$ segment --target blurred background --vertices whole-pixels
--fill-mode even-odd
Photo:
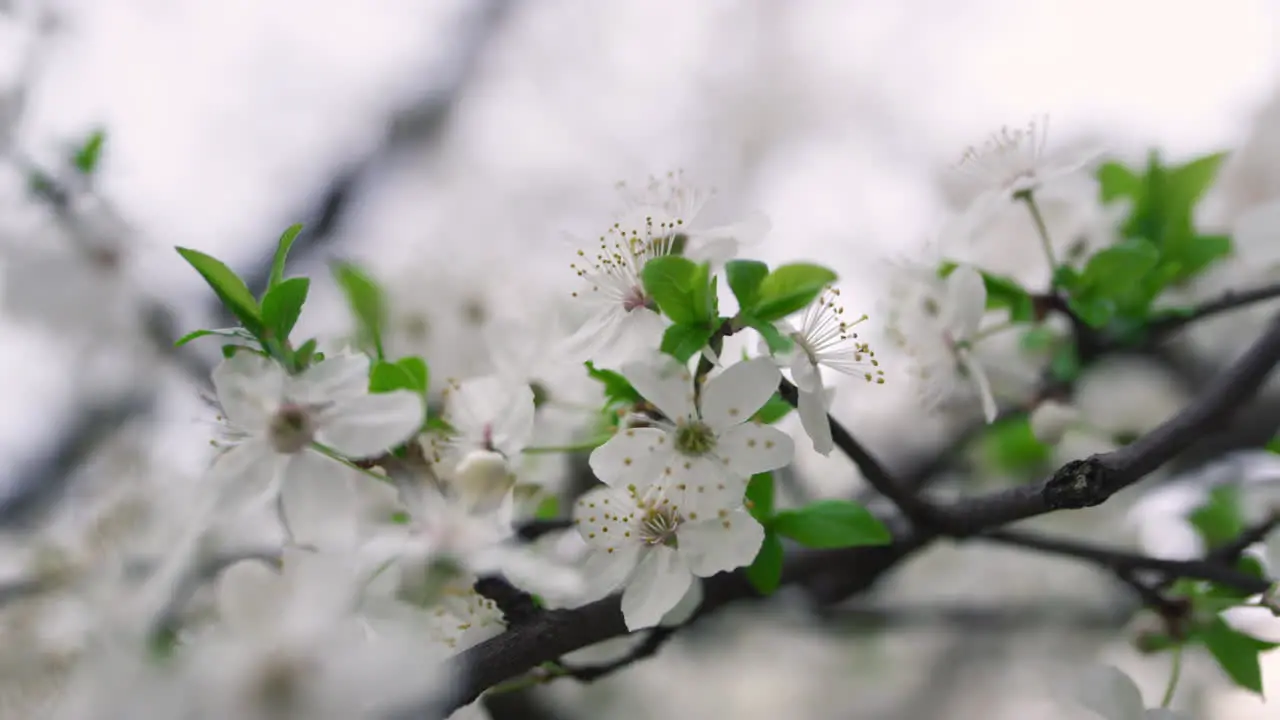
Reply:
[[[9,255],[0,332],[0,516],[24,516],[77,477],[127,473],[196,474],[207,460],[209,425],[198,393],[217,348],[174,354],[163,340],[199,327],[223,327],[207,288],[171,249],[176,244],[212,253],[260,285],[282,229],[305,223],[291,272],[325,279],[331,258],[357,259],[385,282],[400,309],[402,342],[426,348],[435,377],[482,374],[496,328],[527,327],[559,313],[576,280],[567,264],[617,206],[614,186],[681,169],[686,182],[717,189],[708,216],[768,215],[773,230],[752,255],[768,261],[809,259],[837,269],[849,311],[876,317],[884,302],[879,262],[938,235],[962,199],[949,170],[965,150],[999,129],[1048,114],[1050,147],[1100,147],[1109,157],[1136,160],[1155,147],[1174,161],[1221,150],[1236,150],[1205,206],[1203,223],[1229,226],[1244,209],[1280,195],[1277,4],[1263,0],[609,0],[62,0],[0,0],[0,148],[19,160],[0,170],[0,236]],[[870,594],[817,614],[798,596],[732,609],[684,633],[652,659],[589,687],[565,683],[491,700],[494,718],[832,718],[884,720],[1087,717],[1060,700],[1062,680],[1089,662],[1103,659],[1130,670],[1152,700],[1167,678],[1167,658],[1142,658],[1127,643],[1134,601],[1090,566],[986,546],[940,547],[915,558]],[[902,468],[926,456],[963,423],[923,415],[910,392],[891,377],[886,388],[843,385],[832,410],[869,446]],[[1192,361],[1101,378],[1112,394],[1140,383],[1137,407],[1159,418],[1248,340],[1251,324],[1233,325],[1187,349]],[[1206,658],[1193,658],[1182,693],[1197,718],[1274,718],[1259,701],[1232,689]],[[1098,509],[1043,519],[1043,526],[1098,539],[1135,543],[1124,496]],[[848,495],[862,483],[843,458],[801,453],[795,496]],[[69,154],[97,129],[107,138],[90,186],[30,192],[33,168],[63,179]],[[49,261],[59,234],[110,239],[106,259],[83,273]],[[349,321],[332,285],[314,289],[300,331],[341,334]],[[67,233],[68,207],[95,226]],[[1272,657],[1266,683],[1280,689],[1280,661]],[[538,342],[513,333],[503,339],[527,351]]]

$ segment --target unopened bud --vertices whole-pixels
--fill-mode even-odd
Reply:
[[[1079,413],[1077,409],[1067,404],[1052,400],[1048,400],[1039,404],[1030,416],[1030,427],[1033,434],[1041,443],[1052,445],[1058,444],[1066,433],[1079,419]]]
[[[455,486],[462,501],[473,510],[491,510],[497,508],[503,501],[515,482],[515,476],[510,470],[506,458],[498,452],[486,450],[477,450],[466,455],[457,465],[455,476]]]

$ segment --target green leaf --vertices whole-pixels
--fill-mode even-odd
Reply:
[[[699,280],[706,281],[706,276],[697,264],[681,256],[663,256],[649,260],[640,273],[646,294],[655,301],[663,313],[677,324],[696,325],[706,319],[705,309],[699,306],[699,292],[706,292],[697,287]]]
[[[284,281],[270,288],[263,298],[261,307],[263,321],[267,327],[271,329],[275,337],[282,341],[286,340],[299,318],[308,293],[310,280],[304,276]]]
[[[1101,165],[1096,172],[1096,176],[1099,182],[1102,202],[1109,203],[1120,198],[1135,198],[1140,195],[1143,190],[1143,182],[1141,177],[1130,169],[1121,164],[1114,162],[1108,162]]]
[[[693,300],[692,304],[699,317],[699,323],[708,324],[716,317],[718,301],[716,291],[718,278],[712,276],[709,262],[698,265],[693,280]]]
[[[1246,526],[1239,487],[1232,485],[1221,485],[1210,491],[1207,501],[1188,516],[1188,520],[1195,527],[1209,547],[1215,547],[1231,542],[1244,531]]]
[[[793,347],[793,340],[779,331],[772,323],[760,320],[752,316],[739,316],[744,325],[757,331],[762,337],[773,354],[785,353]]]
[[[1263,691],[1261,670],[1258,657],[1265,644],[1230,628],[1220,617],[1215,617],[1207,628],[1200,631],[1198,637],[1231,680],[1241,687],[1261,695]]]
[[[772,424],[780,420],[787,415],[794,409],[792,405],[784,400],[779,394],[775,393],[753,416],[753,420],[766,424]]]
[[[755,559],[746,571],[747,578],[754,588],[763,595],[769,595],[776,591],[780,584],[783,561],[784,549],[777,535],[770,530],[765,535],[762,545]]]
[[[1167,188],[1173,203],[1190,211],[1211,185],[1226,157],[1226,153],[1219,152],[1198,158],[1168,172]]]
[[[1037,352],[1047,350],[1052,347],[1057,340],[1057,335],[1052,329],[1043,325],[1030,328],[1023,333],[1020,339],[1020,347],[1024,350],[1031,352]]]
[[[233,271],[220,261],[208,255],[193,249],[178,247],[177,252],[202,275],[226,308],[235,315],[249,332],[261,338],[264,328],[257,301],[244,283]]]
[[[99,129],[90,134],[83,145],[74,153],[73,163],[77,170],[85,175],[92,175],[99,165],[106,137],[105,132]]]
[[[747,508],[752,516],[768,528],[772,516],[775,502],[774,496],[775,492],[773,473],[769,472],[754,474],[750,480],[745,493]]]
[[[1266,445],[1264,449],[1275,454],[1280,454],[1280,436],[1273,437]]]
[[[821,500],[798,509],[781,511],[774,518],[771,529],[810,548],[839,548],[870,545],[884,545],[892,542],[892,535],[884,524],[864,507],[853,502],[840,500]]]
[[[280,284],[285,279],[283,275],[288,254],[291,247],[303,228],[302,224],[295,224],[286,229],[278,241],[278,246],[274,256],[269,278],[268,289]]]
[[[308,368],[311,364],[313,360],[317,360],[316,356],[317,341],[314,339],[309,339],[300,346],[294,353],[294,362],[299,371]],[[323,359],[321,354],[320,359]]]
[[[1116,315],[1116,304],[1112,299],[1104,297],[1082,298],[1070,297],[1068,301],[1068,308],[1082,321],[1091,327],[1096,328],[1105,327]]]
[[[371,369],[369,381],[369,393],[384,393],[402,389],[411,390],[417,392],[416,379],[407,371],[397,364],[379,360]]]
[[[553,520],[560,517],[560,498],[553,494],[545,496],[538,504],[534,512],[534,518],[538,520]]]
[[[838,280],[835,272],[823,266],[807,263],[792,263],[775,268],[759,284],[757,301],[751,314],[757,319],[770,322],[779,320],[806,307],[817,298],[823,289]]]
[[[1196,235],[1188,237],[1185,241],[1165,249],[1165,258],[1172,263],[1176,263],[1176,271],[1173,275],[1174,280],[1180,282],[1195,276],[1219,260],[1229,256],[1233,253],[1233,243],[1231,237],[1223,235]]]
[[[634,388],[626,378],[617,372],[606,369],[596,368],[593,362],[587,360],[584,364],[590,377],[602,384],[607,402],[614,403],[635,404],[643,401],[643,397]]]
[[[674,357],[683,363],[706,347],[709,339],[715,331],[711,328],[703,325],[693,325],[675,324],[667,328],[662,339],[660,350]]]
[[[1082,368],[1075,341],[1066,341],[1055,349],[1050,359],[1050,372],[1053,378],[1059,382],[1068,383],[1074,382],[1080,375]]]
[[[754,306],[759,296],[759,289],[760,285],[770,272],[766,263],[753,260],[733,260],[725,263],[725,272],[728,283],[739,304],[740,311],[750,311]]]
[[[987,462],[999,470],[1014,475],[1032,472],[1040,469],[1048,463],[1052,455],[1052,449],[1038,440],[1031,429],[1028,415],[1024,414],[1005,419],[990,425],[981,441],[981,451]]]
[[[426,362],[422,358],[415,356],[411,356],[399,359],[396,363],[397,366],[412,378],[414,384],[411,389],[425,395],[429,387],[429,370]]]
[[[241,339],[252,342],[256,342],[256,338],[251,334],[242,328],[228,328],[224,329],[204,329],[196,330],[185,335],[178,339],[174,344],[175,347],[180,347],[198,338],[212,336]]]
[[[1140,238],[1130,238],[1100,251],[1092,256],[1087,263],[1080,277],[1080,286],[1086,291],[1103,293],[1107,297],[1113,297],[1128,289],[1131,283],[1145,275],[1155,267],[1160,259],[1160,252],[1151,242]]]
[[[362,345],[373,350],[379,360],[384,357],[381,333],[386,321],[386,308],[382,290],[378,284],[354,264],[348,263],[336,263],[332,269],[336,280],[346,296],[349,305],[357,322],[359,337]]]

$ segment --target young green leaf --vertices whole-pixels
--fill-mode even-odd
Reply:
[[[349,305],[357,322],[361,344],[373,350],[379,360],[384,356],[381,334],[386,321],[386,309],[382,290],[376,282],[355,265],[350,263],[336,263],[332,269],[336,280],[346,296]]]
[[[296,349],[294,353],[294,362],[296,367],[300,370],[308,368],[316,358],[317,341],[314,339],[309,339]]]
[[[554,520],[560,517],[560,498],[556,495],[552,494],[545,497],[540,501],[535,510],[534,514],[534,518],[538,520]]]
[[[1190,514],[1187,518],[1200,534],[1208,546],[1214,547],[1226,544],[1240,536],[1244,532],[1246,525],[1241,496],[1239,488],[1233,485],[1221,485],[1210,491],[1206,502]]]
[[[411,390],[417,392],[416,381],[406,370],[397,364],[379,360],[371,369],[369,381],[369,392],[374,393],[383,393],[403,389]]]
[[[648,261],[640,273],[646,294],[655,301],[663,313],[677,324],[695,325],[706,319],[704,309],[699,306],[699,280],[707,281],[697,264],[681,256],[661,256]]]
[[[769,595],[776,591],[780,584],[783,561],[784,549],[777,535],[771,531],[767,531],[760,549],[755,559],[746,571],[746,576],[754,588],[763,595]]]
[[[753,475],[748,484],[745,495],[747,508],[751,515],[767,527],[773,514],[775,492],[773,475],[770,471]]]
[[[264,324],[274,333],[274,337],[283,342],[287,339],[299,317],[308,294],[310,279],[298,276],[271,287],[263,297],[261,311]]]
[[[725,272],[728,283],[739,304],[740,310],[749,311],[753,308],[759,296],[759,286],[769,273],[767,264],[753,260],[733,260],[725,263]]]
[[[758,286],[758,296],[752,315],[761,321],[777,321],[809,305],[829,285],[836,281],[838,275],[830,269],[810,263],[795,263],[780,266],[769,273]]]
[[[180,347],[196,339],[211,336],[230,338],[234,338],[256,343],[257,339],[243,328],[238,328],[214,329],[202,329],[191,332],[178,339],[174,344],[175,347]]]
[[[1127,290],[1131,284],[1152,270],[1160,260],[1159,250],[1149,241],[1141,238],[1130,238],[1100,251],[1090,258],[1081,274],[1080,281],[1082,287],[1088,291],[1101,294],[1106,297],[1113,297]]]
[[[83,145],[77,150],[73,158],[73,164],[79,172],[85,175],[92,175],[99,165],[106,137],[105,132],[100,129],[90,134]]]
[[[268,289],[280,284],[285,279],[283,275],[288,254],[291,247],[303,228],[302,224],[295,224],[286,229],[279,239],[270,272]]]
[[[1050,360],[1050,373],[1056,381],[1067,383],[1074,382],[1078,377],[1082,369],[1081,363],[1075,342],[1069,340],[1062,343],[1054,350]]]
[[[1000,471],[1012,474],[1019,474],[1038,470],[1048,463],[1052,456],[1051,448],[1038,440],[1031,428],[1028,415],[1023,414],[1005,419],[990,425],[981,441],[982,452],[987,462]]]
[[[757,331],[765,341],[771,353],[778,354],[788,352],[793,346],[793,340],[780,332],[773,324],[748,315],[740,317],[743,324]]]
[[[249,332],[261,338],[264,328],[257,301],[242,280],[228,267],[220,261],[208,255],[193,249],[178,247],[177,252],[201,274],[227,309],[235,315]]]
[[[775,393],[756,413],[753,417],[753,420],[765,424],[772,424],[780,420],[791,412],[794,408],[791,404],[785,401],[779,394]]]
[[[631,404],[642,402],[643,398],[634,388],[626,378],[619,373],[606,369],[596,368],[590,360],[584,363],[590,378],[602,383],[607,402],[617,402]]]
[[[864,507],[851,501],[833,500],[821,500],[794,510],[785,510],[776,514],[771,525],[776,532],[811,548],[839,548],[868,545],[884,545],[892,542],[892,535],[884,524]]]
[[[1259,654],[1267,645],[1232,629],[1219,617],[1214,617],[1209,626],[1200,632],[1198,637],[1231,680],[1241,687],[1261,695],[1263,691]]]
[[[1099,167],[1096,174],[1100,186],[1102,203],[1108,203],[1120,198],[1136,198],[1143,190],[1142,178],[1124,165],[1114,162],[1106,162]]]
[[[429,387],[429,371],[426,361],[415,355],[399,359],[395,364],[408,375],[413,381],[412,389],[422,394],[426,394]]]
[[[1220,152],[1201,157],[1168,171],[1166,186],[1167,191],[1173,204],[1191,210],[1212,183],[1227,154]]]
[[[662,339],[660,350],[674,357],[681,362],[685,362],[706,347],[709,339],[714,332],[712,328],[702,325],[693,325],[675,324],[667,328]]]

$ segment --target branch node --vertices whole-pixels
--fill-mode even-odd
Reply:
[[[1100,505],[1108,499],[1111,494],[1107,480],[1107,469],[1095,456],[1084,460],[1078,460],[1069,462],[1056,471],[1045,487],[1042,493],[1046,505],[1052,509],[1079,509]]]
[[[475,582],[474,588],[477,593],[493,601],[502,612],[506,621],[509,626],[528,625],[543,615],[544,611],[534,600],[530,594],[516,588],[504,579],[497,577],[482,577]]]

